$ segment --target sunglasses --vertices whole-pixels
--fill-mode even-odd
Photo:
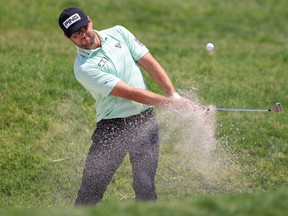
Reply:
[[[83,26],[85,27],[82,27],[77,31],[72,34],[71,37],[76,38],[78,38],[87,31],[87,26]]]

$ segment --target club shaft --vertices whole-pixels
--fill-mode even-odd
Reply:
[[[233,108],[215,108],[216,111],[238,111],[253,112],[271,112],[271,111],[270,109],[266,110],[254,109],[249,109]]]

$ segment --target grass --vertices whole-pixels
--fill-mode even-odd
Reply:
[[[100,1],[40,1],[32,0],[28,1],[10,0],[0,8],[1,14],[6,14],[1,18],[0,26],[3,30],[0,36],[0,84],[0,208],[18,216],[26,208],[58,209],[65,208],[64,212],[72,215],[71,210],[81,179],[84,160],[90,144],[90,138],[95,126],[94,100],[75,80],[73,70],[75,47],[64,38],[57,22],[58,16],[65,6],[81,6],[93,20],[95,29],[103,29],[118,24],[126,26],[149,48],[151,52],[167,70],[177,90],[189,98],[196,94],[202,104],[213,104],[219,107],[268,108],[280,100],[284,108],[282,113],[216,113],[216,137],[219,143],[216,151],[219,167],[213,169],[213,161],[204,161],[190,149],[188,155],[180,151],[185,140],[181,125],[186,123],[161,109],[157,109],[161,128],[162,141],[161,154],[157,178],[159,202],[152,204],[136,204],[132,201],[134,196],[131,186],[131,169],[127,158],[121,165],[106,193],[102,204],[97,208],[78,210],[74,214],[104,214],[109,211],[113,214],[143,214],[151,211],[156,215],[166,214],[188,215],[192,212],[198,215],[222,215],[234,213],[240,215],[270,215],[273,210],[277,216],[288,209],[281,203],[287,200],[287,151],[287,86],[288,46],[286,42],[288,31],[286,22],[288,15],[286,10],[288,3],[283,0],[225,1],[208,0],[200,1],[168,0],[164,2],[159,0],[149,1]],[[210,56],[205,49],[205,43],[212,41],[215,45],[215,51]],[[158,93],[162,92],[145,73],[150,89]],[[194,127],[189,133],[189,140],[198,130]],[[200,162],[212,167],[202,167]]]
[[[164,215],[175,215],[179,216],[192,215],[200,215],[198,216],[207,215],[215,216],[226,215],[256,215],[254,216],[284,215],[283,210],[287,209],[285,201],[287,198],[287,191],[279,190],[272,194],[266,193],[259,193],[251,195],[244,194],[238,195],[234,195],[216,196],[217,199],[205,196],[206,197],[199,197],[196,199],[191,199],[179,201],[168,202],[146,203],[135,203],[130,201],[121,203],[109,202],[102,203],[99,207],[95,208],[60,209],[45,209],[45,213],[42,209],[33,210],[29,209],[15,209],[10,211],[9,215],[13,216],[24,215],[62,215],[69,215],[73,216],[84,215],[123,215],[127,216],[132,215],[146,215],[148,214],[153,216]]]

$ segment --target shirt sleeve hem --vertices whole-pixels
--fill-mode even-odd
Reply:
[[[135,56],[135,61],[137,61],[141,59],[143,57],[148,53],[149,53],[149,52],[148,48],[145,52],[141,53],[141,55],[140,55],[136,57]]]

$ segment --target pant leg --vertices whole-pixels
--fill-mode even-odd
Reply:
[[[86,205],[95,204],[99,202],[103,197],[103,195],[114,174],[126,155],[127,151],[123,148],[121,146],[123,142],[121,140],[121,134],[123,130],[113,124],[97,124],[97,127],[92,137],[93,142],[90,148],[87,156],[81,184],[75,204],[76,206],[81,205]]]
[[[153,111],[152,116],[148,116],[148,121],[141,125],[136,127],[138,129],[133,131],[137,133],[135,141],[135,149],[129,152],[130,154],[130,161],[132,166],[133,176],[133,188],[135,192],[136,200],[148,201],[151,200],[156,200],[157,196],[155,186],[155,177],[158,165],[159,149],[159,144],[160,142],[158,124]]]

